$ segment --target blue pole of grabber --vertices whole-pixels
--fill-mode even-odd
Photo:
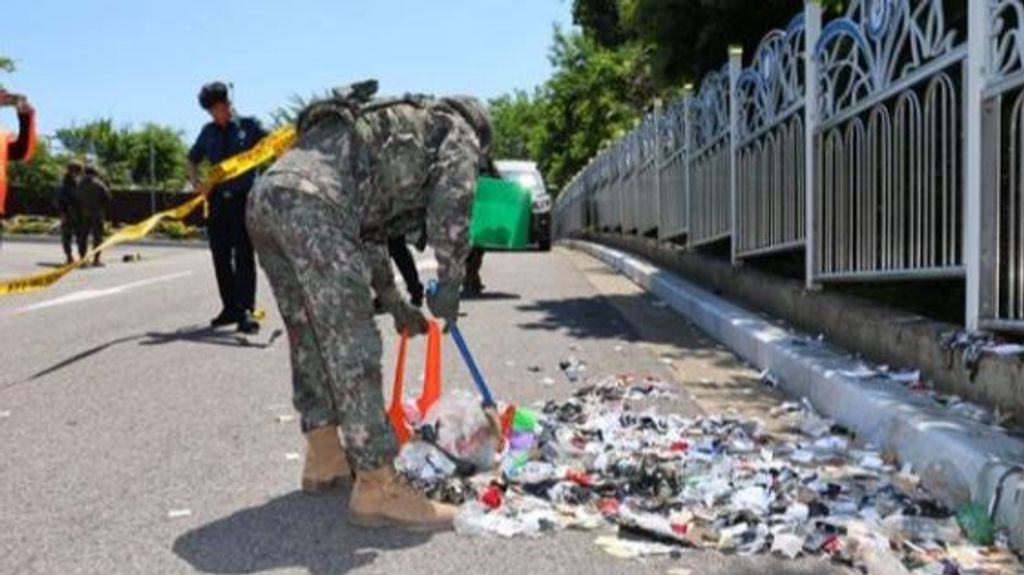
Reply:
[[[457,325],[453,322],[447,326],[458,349],[471,374],[473,381],[483,399],[483,408],[490,408],[497,406],[480,370],[462,334]],[[436,294],[439,287],[438,281],[434,280],[428,284],[427,291],[429,293]]]
[[[453,324],[450,327],[451,334],[470,372],[475,384],[483,399],[483,408],[489,408],[496,407],[496,404],[488,387],[471,353],[461,332],[457,326]]]

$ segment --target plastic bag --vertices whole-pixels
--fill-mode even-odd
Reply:
[[[459,390],[442,397],[426,414],[423,420],[425,425],[436,431],[436,444],[447,452],[460,459],[473,464],[479,472],[491,470],[495,467],[500,440],[491,423],[482,410],[478,399],[468,392]]]

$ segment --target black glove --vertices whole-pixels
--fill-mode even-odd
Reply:
[[[390,311],[394,319],[396,331],[399,333],[407,332],[410,337],[415,337],[419,335],[426,334],[428,329],[428,323],[422,312],[404,301],[401,301],[394,305]]]
[[[445,320],[447,326],[455,324],[458,318],[460,298],[460,288],[458,284],[447,282],[443,282],[428,290],[427,297],[428,306],[432,314],[437,318]]]

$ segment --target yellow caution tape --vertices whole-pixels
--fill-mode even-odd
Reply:
[[[99,246],[91,250],[76,262],[54,269],[11,280],[0,282],[0,296],[23,294],[46,288],[55,283],[69,273],[92,259],[96,254],[119,244],[139,239],[148,235],[164,219],[179,220],[185,219],[198,207],[204,203],[208,194],[219,184],[242,175],[275,157],[280,155],[294,144],[297,136],[294,126],[286,126],[269,134],[249,150],[225,160],[213,166],[207,176],[200,185],[197,195],[179,206],[156,214],[140,222],[124,227],[104,240]]]

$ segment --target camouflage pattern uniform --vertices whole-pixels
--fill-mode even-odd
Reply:
[[[79,222],[79,245],[88,245],[90,235],[92,240],[92,248],[97,248],[102,242],[104,238],[104,225],[106,214],[111,198],[110,190],[98,174],[94,170],[86,168],[86,174],[79,183],[78,194],[81,218]]]
[[[391,461],[397,452],[397,443],[385,414],[381,370],[382,340],[374,322],[373,291],[385,302],[401,301],[395,286],[386,246],[389,237],[416,233],[424,224],[439,265],[439,280],[460,285],[469,248],[468,232],[471,203],[483,154],[477,135],[464,117],[440,100],[418,97],[387,102],[371,101],[362,105],[336,101],[315,104],[300,117],[298,143],[265,172],[249,198],[248,225],[251,238],[274,292],[289,333],[295,407],[301,413],[304,432],[326,425],[340,425],[351,465],[360,472],[377,469]]]

